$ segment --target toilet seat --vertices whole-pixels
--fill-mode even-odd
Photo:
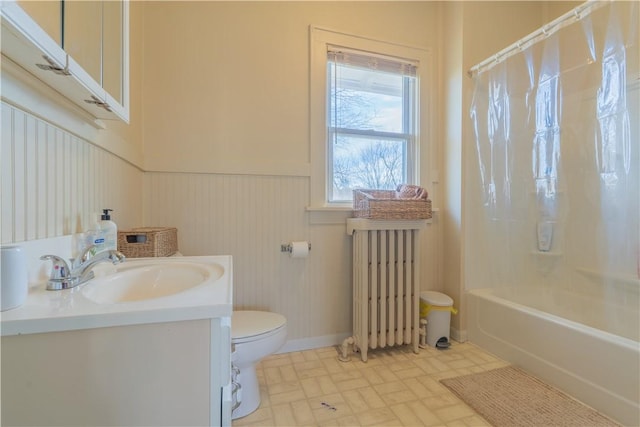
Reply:
[[[259,311],[234,311],[232,315],[231,335],[233,344],[236,344],[265,338],[277,333],[286,325],[286,318],[278,313]]]

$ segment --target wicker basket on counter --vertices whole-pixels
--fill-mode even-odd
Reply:
[[[132,258],[151,257],[162,257],[174,255],[178,251],[177,236],[177,229],[170,227],[142,227],[129,230],[123,230],[118,232],[118,250],[123,253],[126,257]]]
[[[353,191],[353,199],[354,217],[359,218],[389,220],[407,220],[432,219],[432,204],[430,199],[405,199],[396,197],[396,191],[392,190],[359,189]]]

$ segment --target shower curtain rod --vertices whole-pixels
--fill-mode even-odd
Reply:
[[[469,69],[467,73],[470,78],[491,68],[497,64],[543,39],[553,34],[562,28],[580,20],[594,11],[614,1],[612,0],[590,0],[578,6],[523,38],[474,66]]]

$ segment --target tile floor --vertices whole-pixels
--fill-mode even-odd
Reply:
[[[469,343],[453,343],[449,350],[423,349],[416,355],[409,346],[368,352],[368,362],[362,362],[358,353],[352,354],[351,361],[344,363],[337,359],[337,347],[332,347],[274,355],[267,358],[260,363],[257,370],[261,388],[262,403],[254,413],[233,422],[233,426],[457,426],[490,426],[485,420],[467,406],[440,383],[440,379],[484,371],[508,365],[508,363]]]

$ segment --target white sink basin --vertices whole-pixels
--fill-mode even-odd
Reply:
[[[154,263],[138,265],[134,262],[128,264],[124,262],[115,273],[93,279],[85,285],[82,292],[85,297],[98,304],[109,304],[145,301],[169,296],[181,293],[218,279],[223,275],[224,269],[216,264],[202,264],[187,262]]]
[[[46,291],[46,275],[42,281],[31,284],[27,300],[21,307],[3,312],[0,318],[0,336],[70,331],[107,327],[137,325],[178,321],[231,317],[233,307],[233,268],[232,257],[228,255],[194,256],[156,258],[131,258],[120,264],[100,263],[92,270],[96,277],[75,288],[58,291]]]

